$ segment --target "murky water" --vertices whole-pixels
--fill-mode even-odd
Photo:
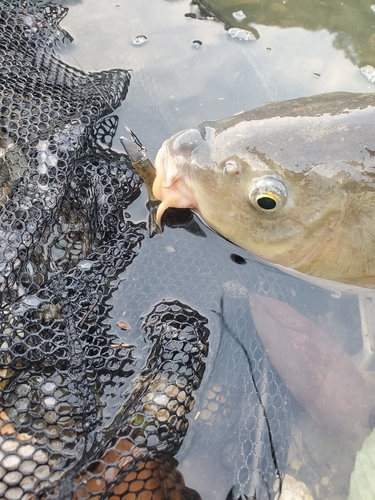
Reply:
[[[75,40],[67,49],[64,58],[74,66],[78,63],[86,71],[96,71],[114,67],[129,68],[133,70],[132,82],[128,96],[119,112],[121,119],[137,132],[151,153],[155,153],[163,140],[176,131],[193,126],[202,121],[222,118],[260,105],[270,100],[278,100],[339,90],[358,92],[373,91],[373,87],[347,55],[350,44],[343,49],[338,43],[337,28],[315,22],[314,31],[307,29],[310,25],[296,21],[283,28],[282,16],[277,16],[280,24],[275,25],[275,14],[268,24],[263,18],[266,13],[271,17],[273,5],[287,6],[283,2],[273,3],[267,10],[265,4],[262,20],[265,24],[258,24],[258,15],[251,18],[246,9],[252,9],[252,3],[237,3],[232,12],[242,9],[248,17],[239,24],[243,27],[249,22],[259,34],[259,40],[245,41],[230,37],[223,24],[210,20],[200,20],[185,16],[193,10],[188,1],[145,0],[138,2],[131,0],[108,1],[104,0],[85,0],[70,5],[70,12],[61,25],[72,34]],[[132,42],[139,35],[147,36],[147,43],[136,45]],[[369,22],[375,23],[375,13],[367,6],[366,15]],[[305,10],[310,13],[311,23],[316,19],[315,10]],[[193,40],[198,40],[203,43],[197,47]],[[317,13],[323,7],[316,5]],[[118,135],[124,134],[120,126]]]
[[[79,2],[67,2],[71,11],[62,24],[76,40],[61,53],[64,60],[87,71],[98,71],[115,67],[133,69],[132,81],[127,99],[118,111],[120,122],[115,147],[121,148],[118,138],[123,135],[125,124],[135,131],[153,157],[164,140],[179,130],[197,125],[201,121],[223,118],[270,101],[334,91],[372,92],[375,88],[359,67],[375,63],[375,14],[370,2],[263,1],[259,0],[239,1],[219,0],[205,3],[209,14],[221,20],[201,19],[197,7],[184,0],[83,0]],[[210,352],[205,376],[190,423],[189,433],[177,458],[188,486],[195,488],[205,500],[225,498],[236,479],[235,475],[240,466],[238,449],[230,444],[240,442],[246,429],[244,412],[248,411],[249,400],[234,389],[246,364],[236,346],[221,330],[218,313],[222,296],[228,323],[241,331],[246,341],[246,325],[238,314],[246,309],[249,293],[259,293],[285,301],[322,328],[350,355],[360,357],[362,345],[358,300],[353,294],[327,291],[284,275],[252,260],[242,267],[240,261],[230,260],[230,254],[247,255],[202,227],[206,238],[177,228],[167,228],[163,236],[145,242],[136,261],[113,300],[112,327],[123,317],[133,327],[125,339],[138,347],[140,360],[147,347],[139,335],[140,317],[157,301],[167,297],[186,300],[209,317],[211,329]],[[333,401],[329,422],[322,424],[293,400],[292,404],[293,416],[287,472],[307,485],[313,498],[342,500],[347,498],[355,454],[370,429],[356,426],[353,432],[342,433],[337,422],[348,407],[340,401]],[[143,198],[132,209],[133,218],[140,219],[146,217]],[[333,365],[316,367],[320,378],[329,377]],[[323,394],[311,394],[312,407]],[[370,383],[374,373],[366,366],[366,376]],[[225,31],[224,26],[246,31]]]

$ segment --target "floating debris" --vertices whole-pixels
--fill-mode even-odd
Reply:
[[[251,31],[245,30],[241,28],[231,28],[228,30],[228,34],[233,38],[238,38],[239,40],[250,41],[256,40],[255,36]]]
[[[137,35],[133,40],[133,45],[143,45],[148,39],[146,35]]]
[[[123,330],[130,330],[131,328],[129,324],[124,321],[119,321],[117,324],[120,329]]]
[[[243,21],[246,17],[245,13],[241,10],[235,12],[233,12],[232,15],[238,22]]]
[[[202,45],[203,44],[202,41],[198,40],[193,40],[192,44],[194,48],[199,49]]]

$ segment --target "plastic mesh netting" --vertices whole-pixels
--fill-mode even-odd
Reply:
[[[61,499],[161,500],[165,498],[200,498],[200,484],[186,487],[175,458],[188,431],[188,417],[196,399],[203,409],[195,414],[198,452],[210,455],[205,463],[213,479],[219,473],[227,498],[273,498],[278,490],[273,483],[285,468],[290,423],[288,393],[267,359],[252,324],[247,295],[230,288],[236,279],[257,282],[257,292],[285,297],[289,292],[267,275],[255,276],[253,271],[243,271],[241,258],[219,258],[207,244],[203,229],[189,219],[182,224],[185,229],[166,230],[166,235],[149,241],[144,222],[131,222],[130,209],[140,193],[141,182],[126,156],[110,150],[118,119],[108,116],[126,96],[130,79],[128,71],[118,70],[87,74],[63,63],[54,53],[54,45],[71,39],[58,25],[68,9],[30,0],[3,0],[0,4],[0,78],[1,118],[0,141],[0,285],[1,301],[0,388],[0,497],[8,500]],[[205,372],[216,400],[207,403],[199,389]],[[127,307],[126,320],[120,328],[115,324],[124,312],[118,308]],[[193,238],[187,245],[183,236]]]
[[[277,476],[285,471],[290,429],[290,411],[288,391],[268,360],[254,327],[249,307],[248,293],[268,295],[287,300],[294,296],[303,297],[301,290],[292,289],[273,272],[228,251],[232,246],[224,241],[220,242],[202,226],[188,220],[183,222],[184,229],[179,230],[173,213],[164,221],[174,229],[165,228],[163,238],[145,239],[136,260],[127,270],[127,279],[133,283],[130,288],[125,281],[119,287],[120,303],[114,303],[113,318],[120,318],[125,304],[127,321],[137,330],[143,323],[139,318],[143,311],[162,297],[176,297],[203,313],[208,320],[210,351],[208,355],[204,389],[197,392],[193,421],[187,434],[188,444],[185,453],[189,466],[185,478],[188,485],[194,487],[202,498],[248,498],[265,499],[278,497]],[[128,310],[128,303],[134,304],[134,309]],[[136,339],[135,344],[142,345],[141,339]]]
[[[1,222],[1,289],[5,295],[15,296],[19,287],[25,282],[35,281],[40,285],[42,269],[34,270],[29,264],[38,245],[47,235],[58,215],[72,219],[76,215],[77,225],[86,223],[90,215],[89,211],[90,199],[95,192],[95,165],[90,173],[82,165],[87,182],[84,198],[70,205],[69,192],[76,189],[76,181],[73,177],[76,165],[93,150],[96,134],[95,126],[100,118],[111,112],[125,97],[130,79],[127,71],[117,70],[95,74],[85,74],[60,62],[53,53],[53,44],[66,36],[55,24],[66,14],[66,9],[54,6],[37,7],[30,2],[13,2],[3,1],[0,6],[1,126]],[[74,231],[74,220],[68,220],[66,225]],[[72,214],[65,208],[68,203],[77,214]]]

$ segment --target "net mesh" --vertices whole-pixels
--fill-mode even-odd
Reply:
[[[0,60],[1,72],[0,83],[1,105],[1,215],[1,290],[5,296],[15,297],[21,274],[30,274],[31,255],[55,220],[58,213],[71,219],[70,206],[81,224],[85,222],[84,213],[91,200],[82,198],[91,192],[88,185],[81,199],[69,204],[69,192],[75,191],[74,166],[89,153],[95,152],[93,145],[96,141],[96,123],[120,104],[125,97],[130,80],[128,71],[116,70],[94,74],[86,74],[62,63],[53,53],[53,44],[66,38],[66,34],[58,28],[56,23],[66,14],[66,9],[55,6],[42,7],[29,2],[11,2],[5,1],[1,3],[0,20]],[[82,165],[86,179],[95,191],[95,166],[91,173]],[[73,220],[68,220],[68,224],[74,229]],[[41,277],[39,271],[37,278],[39,286]]]
[[[191,218],[182,222],[183,229],[178,229],[178,220],[171,211],[164,221],[174,229],[165,228],[163,238],[143,240],[139,255],[127,272],[127,278],[132,285],[120,284],[121,304],[114,303],[113,318],[120,318],[125,304],[127,321],[137,330],[140,314],[161,297],[178,297],[195,309],[202,312],[208,320],[210,351],[207,361],[209,378],[205,380],[204,390],[197,391],[194,418],[187,434],[188,444],[184,454],[189,465],[184,471],[188,485],[196,488],[202,498],[244,498],[268,499],[278,497],[278,475],[282,476],[286,465],[290,428],[290,408],[288,391],[269,361],[255,330],[249,308],[249,293],[269,295],[284,301],[291,300],[292,296],[303,300],[303,291],[289,286],[270,270],[228,252],[228,245],[223,240],[220,245],[216,237]],[[136,339],[135,344],[141,346],[142,340]],[[128,304],[132,304],[132,309],[128,311]]]
[[[87,74],[63,63],[55,54],[54,45],[71,40],[58,24],[68,9],[31,0],[3,0],[0,4],[0,88],[1,110],[0,139],[0,326],[0,497],[8,500],[61,499],[161,500],[165,498],[201,498],[198,492],[186,486],[175,459],[189,427],[188,416],[197,397],[208,359],[208,339],[217,368],[210,376],[222,414],[210,415],[209,423],[217,432],[208,434],[205,422],[196,413],[196,433],[212,457],[226,450],[225,485],[227,498],[274,498],[273,484],[285,467],[289,430],[288,393],[266,357],[250,320],[248,300],[224,292],[235,267],[242,263],[240,256],[222,267],[203,240],[204,232],[189,216],[181,225],[200,240],[197,246],[180,247],[178,263],[165,249],[184,245],[184,240],[168,242],[173,230],[157,241],[148,239],[144,222],[132,222],[129,209],[140,194],[141,181],[126,157],[111,150],[118,119],[109,115],[125,98],[130,80],[128,71],[118,70]],[[129,310],[127,321],[119,322],[120,328],[112,326],[117,314],[112,296],[118,291]],[[267,278],[263,282],[281,296],[288,293]],[[126,337],[128,322],[132,323],[132,336]],[[169,225],[178,229],[179,223],[171,219]]]

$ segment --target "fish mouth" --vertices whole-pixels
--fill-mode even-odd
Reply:
[[[157,154],[155,160],[155,164],[156,176],[153,185],[153,193],[156,198],[161,201],[156,214],[156,219],[159,225],[163,214],[167,208],[186,208],[193,209],[197,207],[197,201],[192,188],[191,179],[189,172],[189,164],[184,162],[183,168],[175,162],[174,155],[171,153],[169,145],[173,138],[164,142]]]

